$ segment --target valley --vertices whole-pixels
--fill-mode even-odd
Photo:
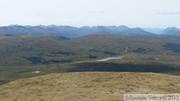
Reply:
[[[88,100],[102,100],[107,101],[111,99],[121,101],[123,94],[128,93],[180,93],[174,88],[179,88],[180,62],[180,43],[179,36],[146,36],[141,35],[135,36],[120,36],[109,34],[92,34],[75,38],[69,38],[57,35],[43,35],[37,36],[31,35],[9,36],[0,36],[0,89],[0,100],[6,101],[11,100],[16,100],[21,101],[25,100],[29,101],[34,99],[45,100],[50,99],[54,101],[58,99],[65,100],[69,100],[76,96],[80,96],[74,99]],[[126,89],[131,87],[129,79],[127,78],[132,78],[132,82],[136,82],[131,89]],[[50,87],[68,88],[67,90],[63,90],[64,94],[60,89],[56,90]],[[161,78],[163,83],[157,82],[157,84],[152,83]],[[77,91],[75,94],[69,94],[70,90]],[[44,90],[50,91],[51,88],[53,92],[45,93]],[[42,85],[48,85],[43,88],[39,87]],[[121,81],[115,82],[117,77]],[[90,81],[86,81],[87,78],[91,78]],[[97,91],[103,92],[97,95]],[[58,85],[52,82],[59,82]],[[50,77],[50,81],[45,80]],[[30,93],[31,98],[27,97]],[[158,88],[160,84],[163,87]],[[103,94],[107,94],[107,98]],[[119,89],[114,89],[115,86]],[[76,89],[78,85],[80,88]],[[11,92],[13,90],[18,92]],[[36,93],[40,94],[38,97]],[[27,94],[23,92],[29,92]],[[12,90],[7,90],[11,88]]]
[[[169,36],[117,36],[105,34],[95,34],[86,36],[82,37],[69,39],[61,36],[7,36],[0,40],[0,59],[1,57],[0,66],[0,85],[17,79],[43,75],[51,73],[77,72],[99,71],[104,72],[149,72],[162,73],[176,75],[180,75],[180,65],[179,46],[180,44],[179,37]],[[31,73],[35,71],[41,71],[38,73]],[[169,43],[173,44],[175,45],[169,45]]]
[[[0,66],[17,66],[46,64],[63,63],[65,63],[86,60],[97,60],[103,58],[118,56],[126,54],[134,54],[165,55],[177,55],[179,54],[179,50],[180,44],[179,37],[175,36],[118,36],[106,34],[92,34],[94,35],[83,36],[85,37],[73,38],[71,39],[60,36],[16,36],[4,37],[0,41],[0,56],[1,60],[0,62]]]
[[[0,3],[0,86],[0,101],[151,101],[180,101],[180,23],[178,22],[180,17],[180,0],[94,0],[1,0]]]

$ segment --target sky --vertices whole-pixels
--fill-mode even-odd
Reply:
[[[0,0],[0,26],[5,26],[13,24],[24,25],[67,25],[79,27],[82,26],[95,26],[99,25],[110,26],[114,25],[116,26],[125,25],[129,27],[159,28],[172,27],[176,27],[180,28],[180,0]]]

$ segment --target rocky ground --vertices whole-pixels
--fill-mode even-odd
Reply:
[[[27,78],[18,80],[2,85],[0,85],[0,101],[123,101],[123,95],[129,93],[134,93],[138,94],[140,93],[147,94],[151,93],[155,94],[180,93],[180,76],[175,76],[162,74],[148,73],[129,73],[109,72],[79,72],[75,73],[62,73],[52,74],[41,76],[31,78]]]

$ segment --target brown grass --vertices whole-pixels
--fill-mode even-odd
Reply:
[[[174,76],[162,74],[148,73],[122,73],[108,72],[110,73],[104,72],[88,72],[82,73],[84,72],[80,72],[76,73],[67,73],[51,74],[43,76],[35,77],[26,79],[22,79],[11,82],[0,86],[0,101],[123,101],[123,94],[127,93],[131,93],[136,94],[141,93],[146,94],[151,93],[155,93],[159,94],[163,93],[180,93],[180,77],[178,76]]]

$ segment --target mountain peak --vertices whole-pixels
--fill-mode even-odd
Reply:
[[[179,29],[175,27],[169,27],[167,28],[160,33],[163,35],[178,35],[179,37],[180,33],[180,29]]]
[[[163,31],[174,31],[179,29],[175,27],[168,27]]]
[[[177,29],[179,28],[173,27],[168,27],[165,29]]]

